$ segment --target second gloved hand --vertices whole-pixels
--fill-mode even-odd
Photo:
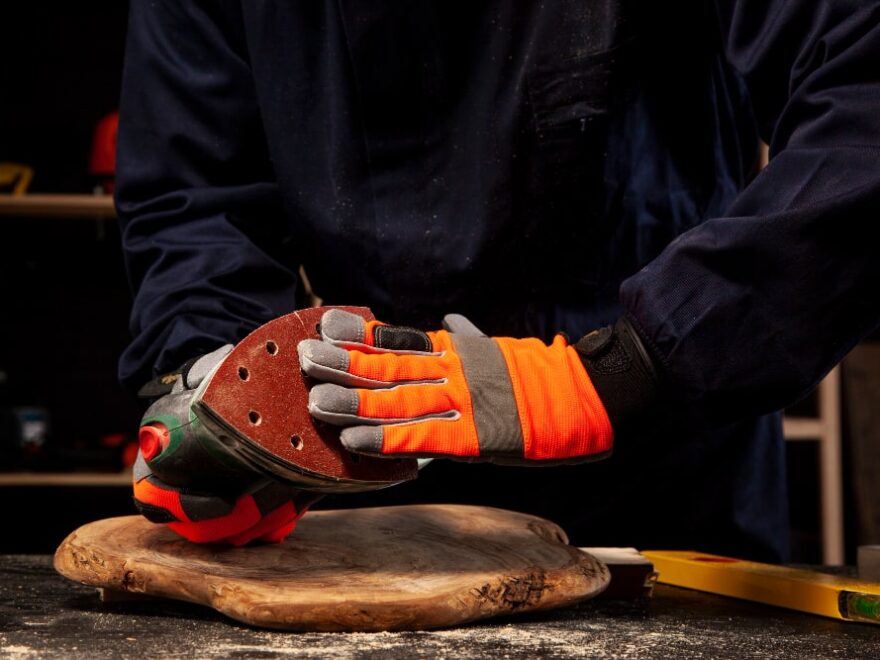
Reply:
[[[341,310],[326,312],[321,323],[322,340],[306,340],[299,345],[300,365],[307,375],[325,382],[311,389],[309,409],[313,416],[328,423],[349,427],[341,432],[342,443],[351,451],[380,456],[442,457],[510,463],[560,463],[593,460],[607,456],[613,448],[615,416],[644,408],[653,395],[654,373],[646,354],[630,343],[638,340],[629,328],[604,329],[583,339],[578,351],[559,335],[549,346],[537,339],[490,338],[473,332],[459,333],[444,330],[430,332],[369,322]],[[602,393],[593,381],[602,381]],[[627,392],[626,378],[633,384]]]
[[[276,543],[282,541],[293,532],[297,522],[319,496],[257,475],[239,483],[224,483],[223,492],[215,490],[200,490],[188,487],[172,486],[153,474],[141,452],[134,467],[134,500],[137,510],[150,521],[165,524],[175,532],[193,542],[202,543],[214,542],[240,546],[256,541]]]
[[[191,541],[201,543],[216,542],[238,546],[253,542],[281,542],[293,531],[297,522],[320,496],[260,474],[222,450],[222,444],[203,426],[191,409],[194,394],[210,372],[218,367],[232,347],[227,346],[189,363],[176,372],[156,379],[142,389],[142,395],[155,399],[143,418],[139,436],[140,448],[133,475],[134,503],[139,512],[153,522],[165,524],[175,532]]]

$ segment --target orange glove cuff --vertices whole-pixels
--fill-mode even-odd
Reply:
[[[562,336],[557,336],[549,348],[537,339],[521,340],[506,338],[496,338],[506,361],[515,397],[523,435],[525,458],[535,460],[557,460],[580,456],[603,454],[611,450],[613,443],[613,432],[609,418],[601,401],[575,350],[569,346]]]

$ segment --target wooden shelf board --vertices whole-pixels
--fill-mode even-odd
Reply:
[[[824,427],[819,419],[786,417],[783,421],[784,436],[786,440],[820,440],[824,434]]]
[[[130,469],[119,473],[88,473],[84,472],[58,473],[20,472],[0,473],[0,487],[23,486],[131,486],[132,476]]]
[[[116,217],[115,209],[112,196],[108,195],[42,194],[14,195],[0,194],[0,216],[19,217],[98,219],[111,219]]]

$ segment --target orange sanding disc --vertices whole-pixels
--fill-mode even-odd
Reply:
[[[313,419],[307,410],[308,391],[315,382],[301,373],[296,346],[306,338],[319,338],[318,327],[322,314],[331,308],[324,307],[297,311],[263,325],[240,342],[223,362],[195,405],[196,413],[205,425],[213,430],[223,444],[240,458],[257,468],[311,490],[335,492],[351,492],[376,489],[417,478],[417,461],[410,459],[383,459],[354,454],[344,449],[339,439],[339,428]],[[340,307],[370,321],[374,318],[368,308]]]

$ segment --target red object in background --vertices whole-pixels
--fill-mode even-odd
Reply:
[[[139,446],[139,442],[131,439],[128,434],[120,433],[114,433],[101,436],[100,441],[100,445],[105,448],[118,450],[121,462],[121,467],[126,468],[132,466],[136,459]]]
[[[122,458],[122,464],[124,468],[130,467],[135,463],[139,447],[137,442],[132,441],[127,443],[123,449]]]
[[[109,448],[116,448],[124,445],[128,438],[124,433],[114,433],[112,434],[107,434],[100,437],[99,441],[101,446]]]
[[[116,146],[118,129],[119,113],[114,111],[102,118],[96,126],[93,137],[93,145],[89,168],[89,173],[97,179],[105,194],[112,194],[114,185],[116,162]]]

